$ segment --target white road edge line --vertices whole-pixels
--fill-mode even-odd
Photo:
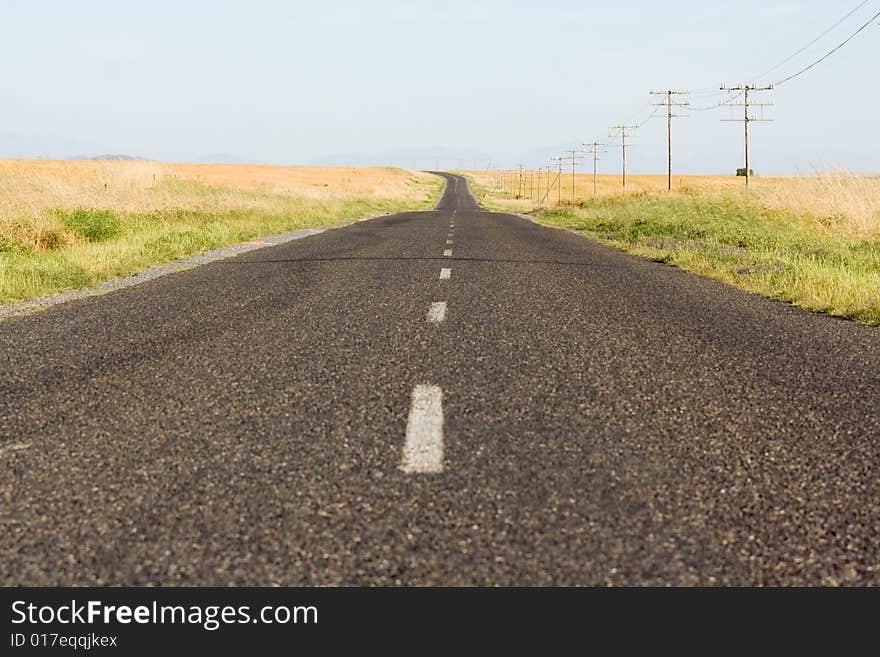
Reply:
[[[445,249],[443,253],[444,257],[448,257],[452,256],[452,250],[450,249]]]
[[[441,268],[440,274],[439,278],[442,280],[451,278],[451,269],[449,268]]]
[[[427,317],[429,323],[439,323],[445,320],[447,305],[447,302],[433,302],[430,306]]]
[[[440,387],[434,385],[420,384],[413,389],[401,467],[404,472],[414,474],[438,473],[443,471],[443,426],[442,391]]]

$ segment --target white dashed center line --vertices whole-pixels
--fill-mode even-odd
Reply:
[[[452,250],[450,249],[445,249],[443,253],[444,257],[448,257],[452,256]]]
[[[13,443],[8,445],[0,447],[0,455],[21,451],[28,449],[31,445],[24,443]]]
[[[445,302],[435,302],[430,305],[427,317],[429,323],[439,323],[445,320],[447,303]]]
[[[453,240],[451,239],[447,239],[446,242],[447,245],[451,245],[453,242]]]
[[[446,279],[450,279],[451,275],[451,269],[449,268],[442,268],[440,273],[440,277],[438,277],[442,280]]]
[[[442,390],[439,386],[419,384],[413,389],[410,411],[408,419],[401,469],[407,473],[440,473],[443,469],[443,425]]]

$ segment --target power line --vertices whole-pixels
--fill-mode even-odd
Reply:
[[[779,86],[805,73],[824,61],[846,45],[859,34],[863,31],[877,19],[880,18],[880,10],[875,15],[845,40],[823,56],[808,66],[776,83],[775,86]]]
[[[652,119],[656,116],[659,111],[659,107],[655,107],[651,114],[644,120],[634,126],[636,128],[640,128],[646,124]]]
[[[658,107],[652,107],[651,112],[643,119],[639,121],[634,121],[632,125],[636,128],[640,128],[655,118],[659,111]],[[632,117],[632,115],[629,116]]]
[[[842,42],[815,61],[792,74],[773,84],[763,87],[741,84],[736,87],[721,86],[722,92],[737,92],[726,100],[722,99],[713,104],[705,106],[687,106],[694,111],[710,111],[726,105],[736,105],[745,107],[744,118],[737,120],[744,122],[746,137],[746,165],[745,170],[746,184],[748,188],[750,175],[749,160],[750,141],[749,136],[749,123],[764,119],[750,116],[749,107],[761,107],[769,104],[750,102],[750,92],[771,90],[806,73],[826,60],[845,46],[880,17],[880,10]],[[619,138],[622,149],[623,171],[623,186],[626,190],[626,150],[631,144],[627,143],[630,131],[640,128],[652,120],[663,106],[667,107],[667,113],[671,115],[671,96],[667,96],[667,102],[658,104],[645,119],[636,124],[611,126],[617,133],[610,136]],[[868,4],[872,0],[863,0],[853,9],[814,39],[778,64],[758,76],[763,77],[785,65],[830,33]],[[567,158],[551,157],[557,166],[556,180],[559,184],[559,201],[561,202],[561,187],[562,161],[570,159],[574,170],[575,158],[573,151]],[[519,165],[519,171],[514,170],[509,172],[521,195],[523,188],[523,165]],[[699,89],[690,93],[698,97],[717,96],[718,92],[708,89]],[[551,177],[552,168],[548,166],[548,188],[540,202],[547,198],[552,188]],[[504,171],[500,170],[499,176],[502,187],[504,187]],[[740,103],[733,102],[744,96],[744,101]],[[671,135],[670,133],[669,146],[671,160]],[[669,176],[671,186],[671,163],[670,161]],[[670,125],[672,116],[668,116]],[[530,188],[532,171],[530,171]]]
[[[786,64],[797,56],[805,51],[831,32],[854,14],[860,9],[872,0],[863,0],[861,3],[849,12],[828,29],[823,32],[809,43],[778,64],[757,76],[753,76],[753,79],[760,79],[777,70]]]
[[[688,110],[697,111],[706,111],[715,109],[726,105],[723,95],[717,95],[721,99],[716,104],[709,106],[702,107],[698,107],[690,106]],[[738,99],[742,94],[740,93],[727,100],[730,101]]]
[[[823,38],[872,0],[864,0],[862,2],[840,19],[833,25],[809,43],[778,64],[752,79],[761,78],[780,68]],[[823,61],[839,50],[861,32],[865,30],[873,21],[880,17],[879,12],[842,43],[818,60],[794,74],[778,82],[773,86],[778,86],[803,74]],[[716,103],[706,106],[692,106],[688,109],[695,111],[710,111],[724,106],[728,103],[722,99]],[[718,91],[713,91],[700,89],[692,93],[696,96],[716,95]],[[734,100],[743,94],[739,94],[728,100]],[[653,116],[639,125],[644,125]]]

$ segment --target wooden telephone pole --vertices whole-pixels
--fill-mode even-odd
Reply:
[[[627,143],[627,139],[631,136],[631,132],[641,127],[637,125],[614,125],[609,128],[613,131],[609,136],[614,139],[619,139],[622,150],[622,186],[625,191],[627,186],[626,169],[626,160],[627,148],[632,145]]]
[[[656,96],[665,96],[665,100],[653,104],[656,106],[665,106],[667,109],[668,129],[667,127],[668,149],[668,190],[672,190],[672,119],[678,117],[682,117],[687,115],[673,114],[673,107],[684,107],[690,104],[688,100],[678,101],[674,101],[675,96],[687,95],[690,92],[684,91],[667,90],[660,92],[651,91],[650,94]]]
[[[593,162],[593,197],[597,197],[597,174],[599,157],[600,153],[604,153],[608,152],[600,148],[605,145],[598,142],[592,142],[594,143],[584,145],[588,148],[588,153],[591,154]]]
[[[722,121],[735,122],[743,122],[745,127],[745,169],[746,189],[749,188],[751,174],[750,165],[750,123],[757,121],[762,122],[767,122],[771,120],[763,118],[763,107],[773,106],[772,102],[755,103],[751,101],[750,94],[754,92],[770,91],[775,88],[773,84],[762,87],[755,85],[745,85],[741,83],[735,87],[721,86],[721,91],[734,92],[739,92],[730,100],[722,104],[732,107],[744,107],[744,119],[722,119]],[[760,108],[761,112],[757,117],[749,111],[753,108]],[[741,102],[733,102],[741,96],[744,98]]]
[[[561,204],[561,197],[562,191],[561,186],[562,164],[564,158],[560,156],[554,156],[550,158],[557,163],[558,169],[557,177],[558,195],[558,203]]]
[[[572,193],[572,204],[576,203],[576,195],[575,180],[576,164],[581,158],[576,149],[570,149],[572,150],[565,151],[565,153],[560,159],[560,176],[561,174],[561,163],[564,159],[567,165],[570,163],[571,167]],[[560,187],[560,194],[561,192],[561,185]],[[560,202],[561,200],[561,194],[560,196]]]

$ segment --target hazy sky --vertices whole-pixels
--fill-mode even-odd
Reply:
[[[5,3],[0,32],[4,57],[0,57],[0,143],[42,149],[41,155],[74,155],[56,151],[66,148],[128,153],[165,160],[188,160],[218,153],[269,163],[305,163],[338,153],[384,153],[410,148],[434,146],[484,153],[502,163],[607,136],[609,123],[640,121],[650,113],[650,88],[712,89],[725,82],[749,81],[810,41],[858,4],[858,0],[625,1],[619,2],[513,1],[445,2],[268,0],[32,1]],[[775,91],[774,123],[754,124],[753,167],[759,172],[807,170],[835,166],[856,170],[880,171],[880,27],[875,23],[824,64]],[[720,122],[727,110],[691,113],[675,123],[676,162],[683,172],[729,172],[742,164],[742,124]],[[815,46],[761,82],[774,82],[831,49],[880,9],[880,0],[874,0]],[[663,171],[665,164],[665,120],[645,124],[630,158],[633,171]],[[602,166],[616,169],[619,158],[613,151]],[[712,104],[712,96],[693,98],[694,104]]]

